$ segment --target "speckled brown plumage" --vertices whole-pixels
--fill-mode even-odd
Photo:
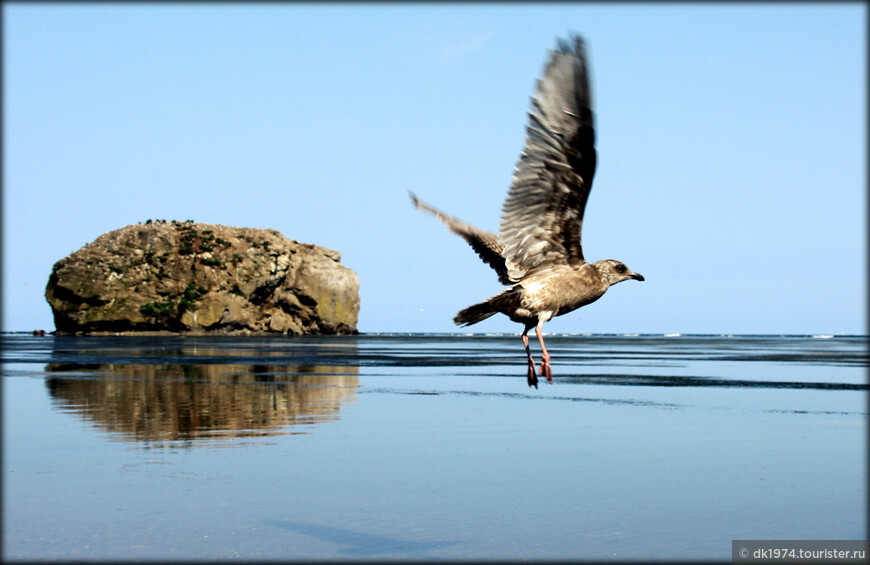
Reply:
[[[552,318],[572,311],[597,300],[614,284],[628,279],[645,280],[617,260],[604,260],[589,264],[584,258],[581,241],[582,221],[596,166],[595,134],[585,46],[581,37],[573,37],[570,42],[560,41],[537,85],[530,112],[525,146],[515,170],[513,180],[503,207],[498,236],[443,213],[410,195],[417,209],[434,214],[453,232],[464,238],[484,261],[496,271],[500,282],[511,287],[485,301],[460,311],[453,320],[457,325],[468,326],[500,313],[525,326],[522,336],[528,359],[528,385],[538,387],[534,360],[529,349],[527,333],[534,326],[542,351],[541,376],[552,382],[550,358],[543,341],[541,325]]]

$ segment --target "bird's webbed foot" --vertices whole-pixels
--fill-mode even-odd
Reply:
[[[547,378],[548,383],[552,384],[553,380],[552,375],[551,365],[550,365],[549,361],[542,361],[541,366],[540,375]]]

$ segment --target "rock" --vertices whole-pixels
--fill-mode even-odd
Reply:
[[[290,240],[277,231],[175,221],[149,221],[144,224],[130,225],[105,234],[55,264],[46,289],[46,298],[52,308],[58,334],[149,332],[178,332],[244,334],[276,333],[287,334],[355,334],[360,302],[357,273],[341,264],[339,252]]]

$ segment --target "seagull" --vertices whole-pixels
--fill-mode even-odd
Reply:
[[[525,326],[521,336],[528,360],[527,385],[537,387],[536,364],[529,346],[528,332],[533,327],[541,347],[540,375],[552,383],[550,356],[544,343],[542,327],[545,322],[598,300],[613,285],[629,279],[643,281],[644,277],[618,261],[609,259],[588,263],[584,257],[581,242],[582,221],[596,166],[595,136],[585,43],[580,36],[571,36],[568,41],[559,39],[532,99],[524,149],[515,168],[512,182],[502,209],[498,235],[472,226],[421,201],[409,191],[412,202],[417,209],[434,215],[452,232],[463,238],[487,265],[496,271],[499,282],[510,288],[461,311],[452,319],[458,326],[470,326],[499,313]]]

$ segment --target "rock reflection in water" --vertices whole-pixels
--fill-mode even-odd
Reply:
[[[306,432],[298,425],[322,423],[338,419],[341,404],[355,399],[358,383],[358,368],[345,366],[229,365],[173,365],[109,364],[103,365],[49,364],[45,371],[59,375],[46,378],[46,385],[56,406],[93,422],[101,429],[122,440],[146,442],[178,442],[192,446],[198,440],[221,438],[255,437]]]

